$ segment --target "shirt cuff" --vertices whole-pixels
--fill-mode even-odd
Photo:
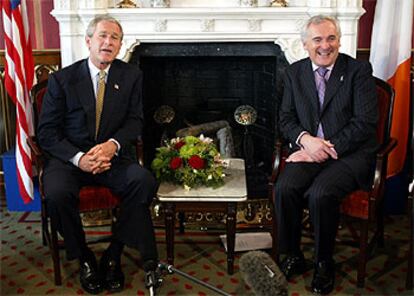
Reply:
[[[115,153],[115,155],[119,156],[118,155],[118,154],[121,148],[121,146],[118,141],[112,138],[111,138],[107,141],[111,141],[115,143],[117,147],[117,149]]]
[[[71,162],[71,163],[77,167],[79,167],[79,161],[81,157],[86,153],[83,152],[78,152],[75,156],[68,160]]]
[[[296,144],[297,145],[302,148],[304,148],[303,145],[300,144],[300,140],[303,135],[308,134],[310,134],[306,131],[302,131],[297,138],[295,142]]]

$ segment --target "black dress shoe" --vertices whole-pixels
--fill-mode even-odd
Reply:
[[[312,292],[317,294],[321,294],[323,295],[328,294],[332,291],[334,287],[335,275],[335,266],[333,261],[321,261],[316,264],[313,279],[311,285]]]
[[[305,271],[306,265],[305,260],[303,254],[298,254],[300,255],[289,255],[281,262],[280,267],[280,268],[282,272],[285,276],[288,281],[292,276],[297,274],[301,274]]]
[[[101,276],[103,281],[103,285],[106,290],[113,293],[123,291],[124,285],[125,277],[121,269],[120,260],[116,260],[110,257],[107,251],[105,251],[101,259],[99,268]]]
[[[96,260],[93,254],[87,257],[80,260],[80,282],[83,289],[87,292],[91,294],[98,294],[103,291],[103,288],[100,276],[99,275]]]

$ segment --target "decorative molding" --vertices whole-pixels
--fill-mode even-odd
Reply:
[[[47,64],[40,64],[35,66],[35,79],[34,84],[36,84],[44,80],[47,80],[49,75],[50,74],[59,70],[60,69],[59,65]]]
[[[54,0],[54,5],[55,9],[76,9],[78,8],[77,3],[72,1],[73,0]]]
[[[252,32],[257,32],[261,31],[261,24],[262,20],[256,19],[248,19],[248,23],[249,31]]]
[[[200,27],[202,32],[210,32],[214,31],[214,23],[215,23],[214,19],[203,19],[205,20],[201,20]]]
[[[268,199],[248,199],[246,202],[237,202],[236,222],[238,227],[243,227],[254,228],[266,226],[270,226],[272,222],[272,205]],[[222,213],[210,212],[186,212],[184,218],[186,227],[192,228],[193,227],[204,229],[224,228],[226,220],[226,215]],[[152,216],[155,226],[164,226],[165,224],[164,208],[162,204],[158,202],[154,202],[152,209]],[[176,213],[176,223],[179,224],[180,217],[178,213]]]
[[[131,59],[133,51],[134,51],[135,47],[140,45],[140,41],[138,40],[128,39],[124,39],[123,42],[127,49],[124,56],[122,58],[123,61],[127,62]]]
[[[258,1],[256,0],[240,0],[240,7],[257,7],[258,5]]]
[[[300,39],[296,38],[277,38],[274,42],[280,46],[282,51],[285,53],[286,60],[290,63],[292,63],[303,58],[307,56],[307,52],[304,50],[303,45]]]
[[[358,21],[364,11],[361,0],[289,0],[289,7],[269,7],[270,1],[259,0],[258,7],[240,7],[240,1],[186,0],[170,0],[170,8],[149,8],[149,0],[140,2],[143,8],[131,8],[125,9],[115,8],[112,0],[55,0],[55,8],[51,13],[59,21],[62,53],[62,67],[88,56],[88,50],[85,45],[84,38],[85,30],[88,23],[96,14],[107,13],[120,21],[124,30],[124,40],[133,40],[133,42],[124,42],[118,57],[128,57],[128,51],[137,39],[141,43],[166,43],[170,42],[181,43],[210,42],[274,42],[281,45],[289,62],[297,60],[307,56],[300,41],[300,32],[303,22],[311,15],[321,13],[337,16],[341,24],[343,35],[341,39],[341,51],[352,56],[356,56]]]
[[[170,0],[151,0],[151,7],[158,8],[166,8],[170,7]]]
[[[154,30],[157,32],[165,32],[167,29],[167,20],[163,19],[157,19],[154,24]]]

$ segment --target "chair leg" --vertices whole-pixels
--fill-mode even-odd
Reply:
[[[272,233],[271,231],[272,239],[272,256],[276,263],[278,264],[279,263],[279,259],[278,240],[278,228],[275,210],[274,205],[273,203],[272,206],[272,215],[273,213],[272,222]]]
[[[413,289],[413,280],[414,282],[413,275],[413,269],[414,261],[413,242],[411,238],[410,244],[408,256],[408,268],[406,278],[406,289],[411,290]],[[414,231],[414,229],[410,230],[413,231]]]
[[[60,265],[59,249],[58,242],[57,228],[55,227],[53,221],[51,221],[51,235],[50,246],[50,250],[52,254],[52,258],[54,267],[54,279],[55,285],[59,286],[62,285],[62,281]]]
[[[414,280],[413,276],[414,256],[414,250],[413,246],[414,242],[414,213],[413,196],[409,196],[408,201],[408,205],[410,229],[409,251],[408,254],[408,268],[406,278],[406,289],[411,290],[413,289],[413,284]]]
[[[179,225],[179,232],[180,234],[184,234],[185,230],[185,214],[184,212],[180,212],[178,213]]]
[[[112,208],[111,211],[111,225],[110,230],[112,235],[113,234],[115,230],[115,226],[117,222],[118,213],[117,212],[117,208]]]
[[[42,242],[43,246],[47,246],[48,238],[48,237],[50,238],[48,230],[48,223],[47,212],[45,202],[42,198],[41,207],[41,219],[42,237]]]
[[[364,284],[366,272],[367,256],[368,256],[367,252],[368,246],[368,222],[368,220],[361,221],[360,244],[360,251],[358,261],[357,282],[357,287],[362,288],[364,287]]]
[[[377,242],[379,247],[384,247],[384,210],[383,201],[382,201],[377,210],[377,224],[378,240]]]
[[[42,226],[42,242],[43,246],[47,246],[48,245],[47,242],[47,219],[45,220],[42,216],[42,220],[41,224],[42,222],[41,228]]]

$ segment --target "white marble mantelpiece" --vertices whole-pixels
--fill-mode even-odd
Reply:
[[[85,45],[84,37],[87,24],[97,14],[109,13],[120,21],[124,30],[124,38],[119,57],[127,61],[134,47],[142,43],[163,43],[172,42],[176,43],[215,42],[273,42],[280,45],[290,63],[306,56],[300,40],[300,30],[304,21],[312,15],[323,13],[336,16],[340,21],[342,30],[341,51],[356,56],[358,20],[365,11],[362,7],[362,0],[288,0],[289,7],[269,7],[269,0],[258,0],[258,7],[240,7],[240,0],[170,0],[170,8],[152,8],[149,0],[135,0],[141,8],[114,8],[118,0],[54,0],[54,9],[51,14],[59,21],[61,47],[62,65],[66,66],[88,55],[88,51]]]

